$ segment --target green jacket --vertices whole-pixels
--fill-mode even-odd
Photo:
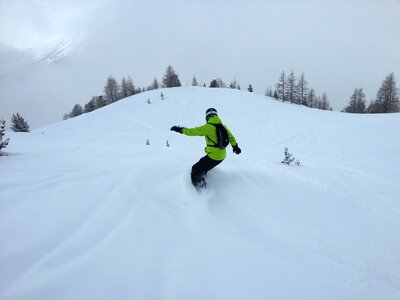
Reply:
[[[211,159],[216,160],[221,160],[225,159],[226,155],[226,149],[221,149],[213,146],[217,140],[216,131],[216,127],[210,124],[220,124],[222,123],[218,116],[214,116],[209,119],[205,125],[193,128],[183,128],[182,133],[188,136],[205,136],[206,143],[205,152]],[[234,137],[227,127],[224,125],[227,130],[229,137],[230,144],[234,147],[237,143]]]

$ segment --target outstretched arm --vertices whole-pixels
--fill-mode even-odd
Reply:
[[[233,135],[227,127],[225,127],[228,133],[229,139],[230,144],[233,146],[237,144],[235,137]]]
[[[241,149],[238,146],[238,144],[236,140],[232,134],[229,130],[230,129],[226,128],[228,133],[230,144],[232,145],[233,151],[235,154],[239,154],[241,153]]]
[[[188,136],[204,136],[208,134],[209,133],[209,129],[206,123],[205,125],[193,128],[183,128],[183,129],[182,133]]]

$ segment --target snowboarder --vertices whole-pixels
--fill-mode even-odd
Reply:
[[[206,123],[205,125],[193,128],[188,128],[177,126],[173,126],[170,130],[189,136],[205,136],[206,144],[205,151],[207,155],[201,158],[197,163],[192,166],[191,175],[191,179],[194,186],[198,189],[206,186],[205,178],[204,177],[207,173],[210,170],[222,162],[226,156],[226,149],[218,146],[217,128],[218,124],[222,124],[221,120],[218,116],[216,108],[209,108],[206,112]],[[233,148],[233,152],[240,155],[241,151],[234,137],[227,127],[223,125],[226,130],[229,141]]]

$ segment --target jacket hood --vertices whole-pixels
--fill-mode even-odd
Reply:
[[[207,123],[212,124],[220,124],[222,123],[221,119],[217,116],[213,116],[209,118],[207,122]]]

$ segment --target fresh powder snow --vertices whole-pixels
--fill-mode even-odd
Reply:
[[[325,299],[372,299],[400,299],[400,114],[358,115],[318,110],[276,101],[261,95],[235,90],[189,87],[149,91],[125,99],[90,113],[25,133],[5,132],[10,141],[0,161],[0,300],[81,299],[163,299],[167,300],[226,299]],[[227,159],[208,174],[206,190],[197,193],[190,181],[190,167],[204,155],[205,137],[190,137],[169,131],[172,125],[193,127],[205,124],[205,110],[214,106],[237,140],[243,153],[234,155],[230,145],[227,149]],[[285,147],[300,162],[300,166],[282,164]]]

